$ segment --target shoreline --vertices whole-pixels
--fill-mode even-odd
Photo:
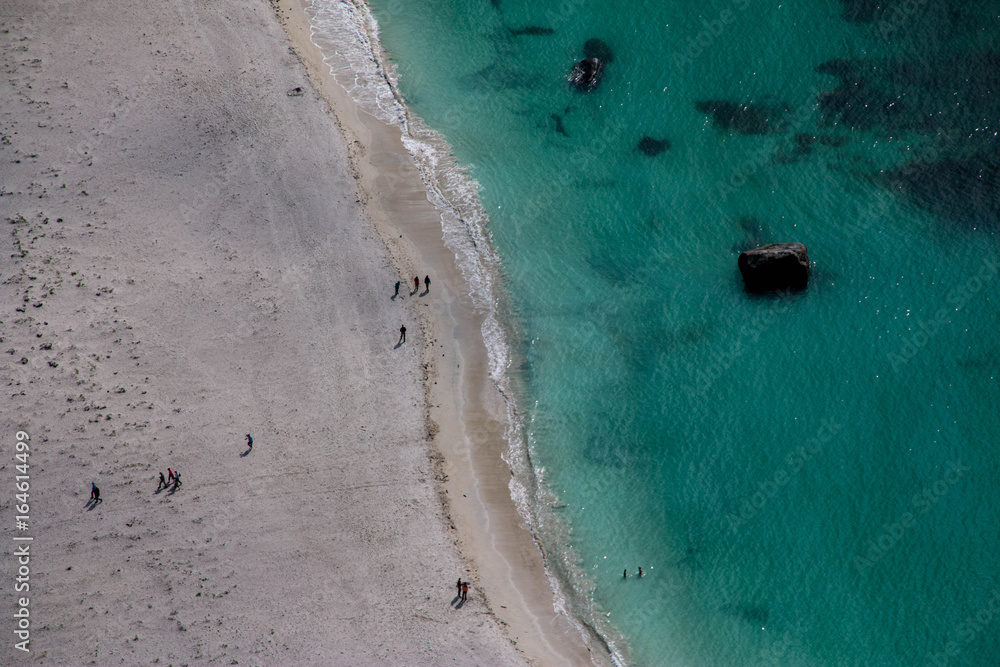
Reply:
[[[507,403],[490,377],[489,361],[483,338],[484,315],[473,303],[454,254],[442,238],[441,213],[433,206],[409,151],[402,145],[402,132],[360,109],[336,79],[320,48],[312,41],[312,27],[307,11],[309,0],[279,0],[275,5],[296,52],[307,69],[311,83],[329,105],[349,146],[352,169],[362,193],[363,207],[403,275],[418,274],[417,266],[435,267],[430,274],[435,298],[418,309],[426,340],[423,355],[429,445],[440,458],[435,483],[445,516],[461,554],[475,568],[474,583],[485,589],[491,611],[505,627],[511,639],[533,664],[611,664],[611,656],[578,622],[555,610],[555,599],[541,550],[514,504],[509,486],[511,470],[503,455],[507,448]]]
[[[515,557],[472,575],[468,564],[483,565],[461,532],[482,518],[494,522],[479,533],[483,540],[506,539],[499,513],[473,513],[488,492],[502,498],[509,475],[463,476],[468,424],[448,419],[447,411],[458,410],[476,359],[449,341],[455,336],[482,343],[474,321],[438,317],[467,307],[467,296],[452,283],[436,217],[414,222],[395,248],[380,239],[367,212],[383,205],[382,189],[394,191],[392,216],[430,209],[419,179],[396,178],[412,161],[397,143],[348,144],[277,19],[292,8],[272,2],[147,0],[125,7],[113,2],[47,3],[13,0],[0,7],[7,104],[0,111],[5,178],[0,200],[8,259],[1,268],[0,307],[10,408],[0,416],[7,438],[22,430],[31,438],[30,514],[31,566],[29,658],[41,664],[469,664],[577,663],[541,633],[545,617],[522,613],[526,578]],[[433,278],[429,297],[389,299],[399,270]],[[162,491],[156,477],[170,468],[183,473],[183,487]],[[455,575],[474,581],[467,605],[455,599]],[[0,572],[13,582],[10,524]],[[0,647],[0,662],[12,664],[23,653],[9,642]],[[299,53],[312,53],[306,22],[299,25]],[[0,483],[13,486],[13,463],[0,461]],[[459,454],[452,460],[433,453],[447,438]],[[506,630],[480,594],[486,590],[493,609],[515,620]],[[412,331],[405,345],[395,346],[401,321]],[[87,502],[92,482],[101,488],[101,503]],[[0,498],[0,510],[14,514],[11,493]],[[511,511],[511,534],[527,536]],[[511,539],[532,557],[533,543]],[[14,617],[0,623],[13,638]],[[434,361],[464,372],[447,374]]]

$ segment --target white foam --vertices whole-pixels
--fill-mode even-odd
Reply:
[[[511,363],[511,351],[502,321],[504,298],[499,272],[500,262],[487,228],[488,216],[482,206],[478,194],[479,186],[455,160],[443,136],[431,129],[405,106],[397,86],[396,69],[385,55],[378,38],[378,23],[362,0],[313,0],[307,11],[312,27],[312,41],[320,50],[333,75],[361,109],[388,124],[401,129],[403,144],[413,157],[431,202],[440,213],[444,243],[454,254],[474,304],[485,316],[481,333],[488,352],[490,377],[506,401],[508,422],[505,435],[508,445],[503,457],[513,473],[509,486],[512,498],[544,555],[536,532],[540,519],[534,511],[542,485],[530,463],[523,424],[518,412],[508,373]],[[602,625],[597,631],[609,642],[615,664],[622,664],[615,641],[606,639],[614,634],[596,618],[589,595],[582,595],[575,605],[567,602],[560,579],[552,570],[552,564],[546,556],[546,575],[554,596],[556,610],[570,620],[587,642],[591,636],[586,626]],[[591,589],[585,578],[566,573],[571,586],[582,593]],[[586,625],[577,618],[578,614],[589,621]]]

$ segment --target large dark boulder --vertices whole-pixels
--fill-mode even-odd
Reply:
[[[755,292],[763,292],[787,289],[802,289],[807,286],[811,270],[806,245],[796,242],[766,245],[741,253],[738,260],[738,265],[747,290]]]

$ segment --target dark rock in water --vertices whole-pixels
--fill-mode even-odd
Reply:
[[[710,100],[694,104],[698,111],[712,116],[715,127],[749,135],[760,135],[767,134],[777,129],[771,121],[771,109],[762,105],[737,103],[719,100]]]
[[[806,247],[797,242],[766,245],[741,253],[738,259],[738,265],[747,290],[754,292],[764,292],[788,289],[803,289],[807,286],[811,269]]]
[[[672,146],[668,140],[659,140],[645,135],[637,144],[638,149],[648,156],[656,156],[668,150]]]
[[[554,34],[555,30],[551,28],[538,26],[528,26],[518,29],[510,29],[510,33],[514,36],[520,36],[524,35],[531,36],[546,36]]]
[[[823,63],[813,69],[815,72],[840,77],[848,77],[853,75],[857,72],[857,67],[855,63],[849,60],[839,59],[835,59]]]
[[[984,223],[994,225],[1000,223],[1000,155],[981,153],[962,159],[948,158],[933,162],[916,162],[884,175],[885,184],[899,191],[918,205],[943,218],[965,221],[973,225]]]
[[[611,64],[614,60],[613,52],[610,47],[600,39],[593,38],[586,41],[584,45],[584,54],[586,58],[595,58],[604,63]]]
[[[604,65],[601,61],[596,58],[587,58],[576,63],[567,79],[578,89],[584,91],[591,91],[597,86],[603,73]]]

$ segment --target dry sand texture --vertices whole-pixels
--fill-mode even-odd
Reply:
[[[362,665],[515,664],[525,661],[487,609],[475,585],[468,603],[457,612],[450,604],[457,576],[469,575],[442,517],[428,441],[421,334],[414,297],[389,300],[398,274],[371,223],[365,220],[344,143],[324,101],[311,88],[268,3],[257,1],[4,0],[0,7],[3,78],[0,102],[0,218],[4,248],[0,262],[0,329],[4,393],[0,418],[0,506],[2,513],[0,664],[162,664]],[[13,649],[13,437],[18,428],[30,433],[30,529],[30,600],[31,656]],[[181,470],[184,484],[176,493],[155,493],[158,471]],[[104,503],[87,510],[91,480],[101,487]],[[407,343],[394,349],[401,323],[407,326]],[[247,432],[254,434],[253,452],[243,457]]]

